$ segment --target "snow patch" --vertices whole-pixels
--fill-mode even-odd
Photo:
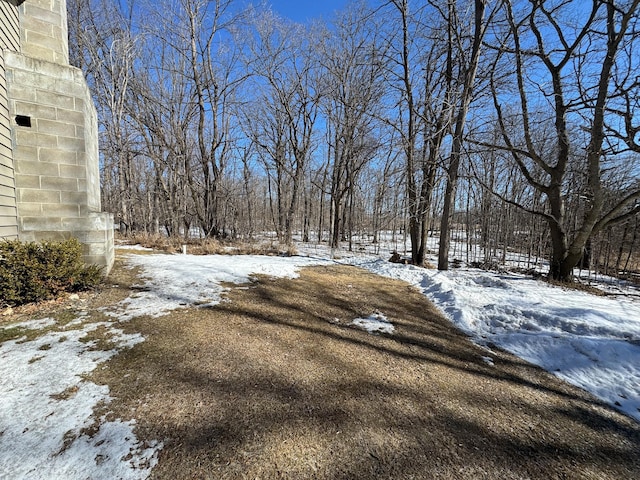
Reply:
[[[138,244],[134,245],[123,244],[120,244],[116,245],[117,250],[118,249],[128,250],[139,251],[143,251],[147,252],[149,251],[153,251],[153,249],[152,248],[144,247]]]
[[[45,318],[43,319],[39,319],[27,321],[16,323],[10,325],[0,326],[0,329],[4,330],[16,328],[28,330],[41,330],[48,327],[56,324],[55,320],[51,318]]]
[[[488,356],[483,356],[482,358],[483,362],[490,366],[495,366],[493,358]]]
[[[222,294],[228,289],[223,284],[241,284],[248,283],[257,275],[286,278],[296,278],[301,267],[332,263],[327,260],[302,257],[284,257],[249,255],[214,255],[202,256],[157,254],[159,255],[129,255],[125,257],[131,267],[141,267],[145,281],[138,292],[119,304],[114,311],[105,311],[108,315],[116,317],[122,322],[143,315],[160,317],[176,309],[192,306],[209,307],[220,303]]]
[[[375,313],[366,318],[358,318],[353,320],[351,324],[363,329],[372,334],[377,333],[393,334],[395,330],[393,325],[383,314]]]
[[[0,475],[9,473],[12,479],[33,479],[104,478],[137,479],[146,478],[155,463],[160,444],[142,445],[138,442],[133,431],[133,422],[99,420],[97,433],[90,438],[82,431],[97,424],[93,414],[94,408],[111,400],[108,387],[82,379],[99,365],[117,354],[118,349],[131,347],[144,340],[139,334],[130,335],[105,323],[92,323],[79,330],[51,331],[31,341],[13,340],[0,344],[0,394],[2,401],[0,412]],[[101,326],[107,327],[107,334],[116,347],[109,351],[95,350],[95,341],[86,341],[86,335]],[[51,318],[26,323],[33,327],[52,326]]]

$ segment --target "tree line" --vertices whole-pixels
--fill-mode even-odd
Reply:
[[[328,19],[299,24],[281,17],[265,6],[244,6],[233,0],[68,0],[71,61],[85,72],[94,94],[100,125],[103,208],[114,213],[121,231],[245,239],[271,231],[285,244],[298,235],[305,241],[328,242],[332,248],[346,242],[352,250],[361,237],[376,243],[383,232],[408,236],[413,264],[424,264],[429,236],[439,236],[438,268],[446,270],[458,236],[465,235],[466,252],[454,252],[486,263],[499,262],[514,254],[548,259],[551,279],[570,280],[574,268],[594,261],[611,272],[635,270],[640,192],[640,121],[636,114],[640,103],[639,0],[378,0],[351,3]]]

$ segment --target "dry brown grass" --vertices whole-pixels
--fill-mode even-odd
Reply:
[[[109,385],[114,401],[109,405],[115,417],[136,419],[138,438],[166,442],[152,479],[640,479],[640,426],[597,402],[591,396],[506,353],[494,353],[495,367],[482,361],[487,352],[475,346],[445,320],[421,294],[402,282],[387,280],[351,267],[316,267],[305,269],[298,280],[262,279],[245,289],[232,289],[225,302],[215,308],[182,310],[158,319],[140,318],[122,326],[145,335],[146,341],[112,359],[93,379]],[[376,311],[384,313],[397,327],[394,335],[371,335],[349,325],[353,319]],[[106,304],[120,298],[135,279],[132,271],[116,268],[111,279],[117,286],[103,291],[95,305]]]
[[[297,253],[295,246],[281,244],[275,241],[250,241],[234,240],[224,241],[213,238],[194,238],[186,239],[178,237],[168,237],[161,235],[137,234],[126,237],[118,237],[120,245],[139,245],[159,251],[170,253],[178,253],[182,251],[182,246],[186,245],[188,253],[194,255],[233,254],[248,255],[252,254],[263,255],[293,255]]]
[[[555,280],[548,278],[543,278],[546,282],[554,286],[570,290],[582,291],[590,294],[596,296],[606,296],[606,293],[601,289],[591,285],[589,285],[580,281],[563,282]]]

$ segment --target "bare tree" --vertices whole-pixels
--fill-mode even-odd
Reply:
[[[329,194],[330,204],[330,244],[333,249],[347,236],[352,249],[353,211],[359,174],[374,157],[380,145],[379,124],[376,120],[383,94],[383,79],[385,54],[376,22],[363,13],[366,7],[361,4],[355,4],[336,17],[332,33],[326,32],[322,46],[321,61],[323,68],[321,88],[324,94],[322,108],[326,122],[327,158],[327,170],[331,178]]]
[[[499,89],[494,77],[494,103],[502,141],[495,147],[508,151],[520,172],[533,188],[545,197],[545,209],[527,208],[530,213],[542,216],[548,223],[552,246],[549,277],[566,282],[571,279],[573,270],[580,260],[591,237],[608,226],[624,220],[640,211],[637,202],[640,196],[637,186],[629,185],[624,196],[607,206],[603,178],[605,170],[616,167],[623,146],[635,150],[637,129],[630,123],[637,103],[630,100],[638,97],[640,84],[632,73],[638,62],[633,55],[640,37],[637,27],[639,1],[593,0],[589,2],[533,1],[518,4],[518,8],[506,3],[508,32],[499,46],[501,61],[515,67],[511,70],[515,88],[516,106],[505,107],[505,91]],[[582,166],[583,178],[581,191],[574,192],[582,198],[581,212],[567,210],[567,199],[572,157]],[[539,133],[544,125],[550,136],[541,140]],[[573,231],[569,226],[578,214]]]
[[[390,2],[400,19],[395,38],[391,39],[393,46],[391,58],[390,85],[399,99],[395,104],[398,114],[388,120],[389,126],[397,132],[405,159],[405,176],[409,230],[413,263],[421,265],[425,259],[433,198],[437,187],[436,182],[438,170],[443,163],[442,150],[445,140],[450,133],[459,84],[458,61],[455,43],[457,38],[455,7],[454,2],[431,2],[412,12],[409,0],[394,0]]]
[[[196,126],[195,135],[196,151],[199,162],[199,183],[190,178],[190,187],[194,196],[194,203],[200,226],[206,236],[223,236],[227,233],[221,227],[224,218],[219,209],[220,196],[219,189],[233,143],[230,131],[233,113],[232,106],[235,91],[246,76],[236,68],[239,61],[239,57],[230,39],[230,29],[237,20],[230,10],[231,0],[181,0],[181,7],[175,17],[178,23],[171,26],[172,31],[185,36],[178,49],[186,43],[188,47],[185,53],[188,63],[188,70],[184,72],[193,87],[193,101],[196,106]]]
[[[455,110],[455,121],[452,136],[451,152],[447,172],[447,183],[444,200],[444,206],[441,219],[438,264],[438,270],[448,270],[449,260],[450,224],[452,216],[454,210],[459,167],[463,151],[464,133],[467,116],[474,93],[474,86],[482,49],[482,43],[492,15],[485,19],[486,0],[474,0],[474,16],[472,40],[470,54],[467,59],[464,50],[465,42],[458,38],[457,43],[463,48],[457,53],[461,63],[460,74],[462,78],[462,89]],[[459,25],[460,22],[456,13],[456,2],[449,1],[448,24]],[[463,32],[455,32],[459,35]]]
[[[179,236],[181,229],[186,236],[195,216],[193,202],[189,187],[193,172],[194,144],[189,135],[195,114],[192,99],[192,88],[182,72],[187,68],[186,61],[183,56],[177,56],[175,51],[169,48],[167,42],[158,42],[154,37],[148,37],[146,48],[152,50],[139,61],[140,68],[133,82],[132,89],[135,93],[130,101],[131,117],[137,130],[140,155],[147,159],[153,181],[147,185],[147,189],[152,192],[154,199],[152,214],[154,224],[153,231],[158,231],[161,225],[168,236]]]
[[[250,44],[251,55],[246,62],[253,79],[252,88],[262,94],[257,96],[257,101],[248,104],[251,112],[245,116],[248,134],[262,154],[267,173],[274,173],[277,193],[277,228],[280,240],[288,244],[292,242],[294,222],[298,210],[313,147],[313,135],[317,117],[320,92],[317,88],[318,65],[314,52],[313,38],[314,32],[302,25],[285,21],[271,12],[263,12],[254,15],[252,22],[255,34]]]

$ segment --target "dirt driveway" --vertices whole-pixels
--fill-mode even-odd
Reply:
[[[118,418],[136,418],[138,439],[163,439],[165,445],[151,478],[170,479],[640,479],[640,425],[602,405],[591,396],[510,355],[482,350],[451,326],[422,295],[404,283],[385,279],[352,267],[306,267],[298,280],[263,279],[245,288],[234,288],[216,308],[188,308],[158,319],[138,318],[122,325],[127,330],[144,334],[146,341],[110,360],[107,368],[95,371],[93,380],[109,385],[114,400],[109,407]],[[131,271],[117,267],[109,280],[119,286],[107,289],[94,300],[97,307],[126,295],[135,279]],[[352,320],[379,311],[395,324],[394,334],[373,335],[350,324]]]

